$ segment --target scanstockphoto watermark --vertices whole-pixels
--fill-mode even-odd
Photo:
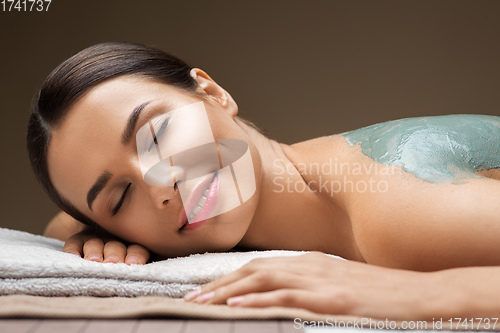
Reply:
[[[280,159],[274,160],[273,183],[276,187],[272,190],[278,193],[289,192],[287,193],[308,191],[315,192],[326,192],[332,194],[342,192],[369,192],[373,193],[377,192],[382,193],[386,192],[389,188],[389,183],[380,176],[392,175],[402,170],[399,166],[387,165],[382,165],[374,162],[368,163],[361,163],[357,162],[351,163],[337,161],[337,158],[329,158],[328,162],[318,163],[296,163],[298,164],[286,163]],[[296,176],[300,174],[300,179]]]
[[[387,319],[385,320],[381,320],[369,318],[364,318],[348,320],[341,320],[330,318],[325,319],[327,320],[309,321],[304,321],[299,318],[294,318],[294,329],[302,329],[307,327],[316,328],[335,328],[340,329],[344,328],[361,329],[409,329],[413,330],[418,329],[424,330],[431,326],[427,321],[406,321],[398,322]]]
[[[302,329],[307,327],[316,328],[343,328],[364,329],[421,330],[425,330],[429,329],[436,330],[477,330],[481,329],[488,330],[496,330],[499,318],[452,318],[448,319],[438,318],[432,318],[432,321],[397,321],[386,319],[384,320],[368,318],[357,318],[341,320],[330,318],[323,320],[316,320],[306,321],[299,318],[294,318],[294,329]]]

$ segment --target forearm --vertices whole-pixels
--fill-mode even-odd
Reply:
[[[50,221],[44,231],[43,235],[47,237],[58,239],[64,241],[66,241],[68,238],[84,229],[84,225],[74,219],[65,213],[64,212],[60,212]]]
[[[419,310],[428,318],[470,318],[491,318],[500,316],[500,266],[491,266],[487,267],[467,267],[450,269],[429,273],[436,283],[429,285],[429,288],[435,287],[437,290],[431,291],[427,294],[428,299],[420,305],[423,307]]]
[[[477,318],[489,319],[493,323],[500,315],[500,285],[500,266],[458,268],[433,272],[424,272],[387,268],[351,261],[345,261],[329,257],[319,252],[311,252],[303,255],[280,258],[262,258],[251,261],[239,269],[205,285],[201,289],[186,296],[186,300],[200,303],[217,304],[227,303],[233,306],[254,307],[283,306],[307,309],[317,313],[354,315],[366,318],[386,318],[390,320],[405,320],[446,321],[457,318],[477,321]]]

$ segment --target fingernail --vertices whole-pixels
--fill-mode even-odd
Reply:
[[[93,261],[100,261],[102,260],[100,255],[93,254],[88,256],[85,259]]]
[[[202,303],[206,302],[211,299],[214,295],[214,291],[212,291],[201,295],[197,298],[196,298],[195,302]]]
[[[194,290],[185,295],[184,298],[185,301],[190,301],[200,295],[201,291],[201,288],[198,288]]]
[[[238,296],[236,297],[232,297],[227,299],[227,305],[230,306],[236,306],[243,302],[244,298],[244,296]]]
[[[125,263],[129,265],[132,264],[139,264],[139,260],[138,257],[134,256],[129,256],[131,257],[126,257]]]
[[[105,259],[104,263],[117,263],[121,260],[116,256],[110,256]]]

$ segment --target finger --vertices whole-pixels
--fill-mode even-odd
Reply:
[[[124,263],[127,252],[127,248],[126,248],[125,244],[122,243],[118,241],[108,241],[104,246],[104,263]]]
[[[84,241],[82,236],[77,234],[72,236],[67,239],[62,250],[62,251],[66,253],[70,253],[78,256],[81,257],[83,252],[83,243]]]
[[[184,299],[188,301],[192,300],[201,294],[207,293],[221,287],[242,279],[260,270],[279,270],[286,271],[297,274],[306,274],[302,266],[304,261],[311,260],[317,258],[321,258],[322,254],[319,252],[311,252],[303,255],[283,257],[257,258],[252,260],[239,269],[223,276],[202,286],[202,287],[187,294]]]
[[[267,307],[274,306],[300,308],[306,309],[318,313],[344,313],[347,309],[341,309],[341,307],[337,306],[332,307],[332,302],[327,299],[323,294],[307,290],[289,289],[279,289],[274,291],[259,293],[252,293],[235,297],[227,300],[227,304],[230,306],[253,307]]]
[[[104,243],[101,239],[97,238],[93,238],[84,243],[84,247],[83,245],[84,259],[91,261],[100,262],[104,261],[103,260],[103,255]]]
[[[136,244],[133,244],[127,247],[127,254],[125,259],[125,263],[129,265],[132,264],[140,264],[138,265],[144,264],[148,261],[150,254],[148,250],[144,247],[140,245]]]
[[[219,288],[230,284],[242,279],[254,273],[259,270],[265,270],[268,263],[273,262],[271,263],[279,264],[279,261],[276,261],[276,259],[285,259],[283,258],[257,258],[252,260],[237,270],[227,274],[202,286],[202,287],[185,296],[185,300],[189,301],[193,299],[197,296],[196,293],[203,294],[214,290]]]
[[[305,279],[291,272],[281,271],[261,270],[249,276],[225,286],[220,287],[210,292],[202,294],[195,299],[194,302],[212,304],[224,304],[228,298],[244,294],[255,292],[265,292],[283,288],[302,289],[307,288],[315,282],[310,279]]]

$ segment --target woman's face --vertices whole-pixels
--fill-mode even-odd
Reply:
[[[234,100],[207,76],[196,76],[201,88],[208,93],[203,102],[214,139],[237,139],[245,141],[249,147],[256,183],[255,195],[241,205],[227,212],[210,218],[195,228],[182,227],[186,218],[179,186],[156,186],[145,183],[138,152],[139,146],[135,141],[137,132],[159,117],[182,107],[202,101],[200,97],[168,85],[137,76],[123,76],[103,82],[91,90],[73,105],[59,126],[53,130],[48,152],[48,165],[50,178],[58,192],[84,214],[111,233],[128,241],[145,246],[152,251],[165,256],[179,256],[208,251],[225,251],[237,245],[247,231],[256,210],[260,189],[261,161],[257,150],[243,130],[234,120],[238,110]],[[130,140],[123,140],[128,126],[131,130]],[[131,121],[138,112],[138,106],[142,106],[135,125]],[[206,185],[208,179],[201,177],[199,187]]]

